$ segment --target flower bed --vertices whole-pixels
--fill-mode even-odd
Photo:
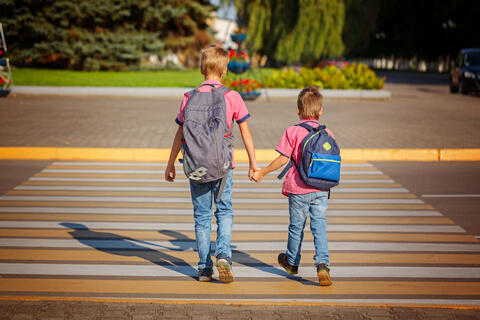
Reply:
[[[244,100],[254,100],[259,97],[261,93],[260,93],[259,89],[261,88],[261,84],[255,80],[246,78],[245,79],[233,80],[227,78],[223,82],[224,85],[229,88],[236,91],[241,95]]]
[[[273,70],[271,75],[265,76],[265,87],[270,88],[303,88],[310,85],[316,86],[327,89],[379,89],[383,88],[384,82],[384,78],[377,77],[373,71],[364,64],[352,63],[354,64],[346,64],[341,70],[333,65],[322,68],[303,68],[299,71],[296,71],[291,68],[279,71]]]

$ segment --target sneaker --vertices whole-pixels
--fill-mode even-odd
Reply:
[[[198,280],[201,282],[207,282],[212,281],[213,270],[210,268],[204,268],[206,269],[199,270],[198,273]]]
[[[292,275],[294,275],[298,274],[298,266],[293,266],[288,263],[288,259],[286,254],[284,253],[280,253],[278,256],[278,263],[284,268],[286,272]]]
[[[229,283],[234,281],[234,277],[231,265],[231,263],[228,259],[222,258],[216,260],[216,267],[218,271],[219,275],[219,280],[222,282]]]
[[[329,286],[333,283],[329,273],[330,270],[326,264],[322,263],[316,266],[317,270],[317,274],[319,281],[320,286]]]

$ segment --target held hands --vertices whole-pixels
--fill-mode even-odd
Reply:
[[[249,172],[249,177],[250,181],[261,182],[263,179],[264,175],[262,174],[262,170],[257,166],[251,166]]]

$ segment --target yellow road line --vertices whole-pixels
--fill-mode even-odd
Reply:
[[[78,279],[46,279],[24,278],[0,278],[0,291],[16,293],[26,292],[47,293],[85,293],[108,294],[114,293],[133,294],[148,294],[171,295],[177,294],[208,295],[223,297],[231,295],[247,296],[252,295],[268,295],[272,297],[286,295],[290,297],[306,295],[358,295],[364,298],[369,295],[400,295],[404,296],[411,295],[419,296],[423,295],[434,296],[454,295],[467,296],[480,296],[480,282],[449,282],[447,286],[444,281],[427,281],[423,282],[411,281],[336,281],[331,287],[306,286],[290,280],[280,281],[262,281],[260,286],[259,281],[239,281],[226,285],[213,282],[203,283],[189,279],[183,280],[104,280]]]
[[[329,241],[367,241],[390,242],[419,242],[442,243],[479,243],[478,239],[471,235],[463,234],[428,234],[406,233],[395,233],[353,232],[349,233],[343,232],[328,232],[327,237]],[[142,231],[132,230],[93,229],[95,230],[94,238],[109,238],[107,234],[109,233],[119,237],[126,237],[134,239],[163,240],[180,240],[174,235],[179,234],[183,239],[194,240],[195,236],[194,232],[183,231],[171,235],[158,231],[140,230]],[[1,237],[18,237],[20,234],[22,238],[70,238],[69,229],[31,229],[9,228],[7,229],[0,229]],[[286,241],[287,237],[287,226],[285,226],[285,232],[245,232],[235,231],[232,235],[232,241]],[[76,233],[86,238],[92,237],[90,231],[85,231],[84,236],[81,231],[77,229]],[[312,232],[306,232],[304,236],[305,241],[309,241],[313,240]],[[212,232],[211,238],[214,242],[216,238],[216,233]]]
[[[53,160],[80,160],[103,161],[128,161],[167,162],[171,150],[167,148],[79,148],[57,147],[0,147],[0,159]],[[387,161],[476,161],[480,160],[480,149],[476,148],[450,149],[422,148],[381,149],[367,148],[344,148],[341,152],[343,162]],[[256,159],[260,162],[270,162],[279,155],[272,149],[256,149]],[[246,151],[241,148],[235,151],[235,160],[238,162],[248,162],[248,157]]]
[[[47,213],[38,214],[36,213],[0,213],[0,220],[55,221],[95,221],[118,222],[128,222],[132,221],[139,222],[162,222],[166,223],[175,222],[193,222],[192,216],[178,215],[129,215],[103,214],[99,215],[91,214],[69,214]],[[327,223],[338,224],[411,224],[419,225],[423,224],[430,225],[447,225],[454,224],[453,220],[443,217],[327,217]],[[247,223],[272,224],[272,217],[264,216],[235,216],[235,223]],[[289,222],[289,217],[286,215],[274,218],[275,224],[284,223],[286,226]]]
[[[166,260],[156,252],[142,252],[141,255],[135,255],[135,251],[129,250],[114,250],[107,252],[94,249],[79,250],[57,249],[52,250],[48,249],[0,249],[1,260],[53,261],[102,262],[127,262],[132,263],[147,262],[160,262]],[[407,264],[436,265],[446,264],[451,265],[476,265],[480,264],[480,254],[431,253],[355,253],[357,252],[347,253],[334,252],[330,254],[330,259],[333,265],[338,264],[353,264],[372,265],[379,264]],[[276,266],[277,264],[277,252],[268,253],[252,252],[246,255],[233,252],[233,264],[238,265],[255,262],[261,262]],[[171,262],[185,262],[194,266],[198,261],[198,254],[195,252],[175,251],[161,250],[170,256],[175,258]],[[304,258],[305,262],[300,265],[306,267],[313,267],[313,263]],[[304,254],[305,257],[313,253]]]
[[[141,203],[119,202],[78,202],[56,201],[0,201],[0,207],[96,207],[119,208],[172,208],[189,209],[193,208],[192,204],[188,201],[181,203]],[[431,210],[435,209],[431,205],[425,204],[329,204],[329,209],[346,210]],[[242,203],[233,203],[233,209],[281,209],[288,210],[288,204],[254,203],[256,204]]]
[[[8,195],[28,195],[73,196],[113,196],[136,197],[154,197],[158,198],[173,197],[181,197],[190,196],[190,191],[186,190],[182,192],[174,191],[101,191],[73,191],[51,190],[12,190],[5,193]],[[350,199],[354,198],[363,199],[413,199],[417,198],[414,194],[406,193],[342,193],[331,192],[331,198],[338,199]],[[234,198],[257,199],[283,199],[286,197],[280,193],[280,187],[276,193],[240,192],[234,192]]]

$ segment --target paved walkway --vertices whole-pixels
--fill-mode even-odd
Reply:
[[[287,202],[278,192],[279,182],[271,177],[261,184],[253,184],[246,179],[246,167],[240,166],[235,172],[234,204],[236,215],[233,237],[235,282],[227,285],[218,282],[202,283],[196,281],[196,253],[187,180],[180,174],[176,183],[170,184],[163,181],[164,164],[129,163],[55,162],[0,198],[0,253],[2,257],[0,287],[3,296],[55,299],[109,298],[124,302],[130,299],[182,299],[247,300],[267,303],[293,301],[300,303],[370,303],[378,306],[412,304],[419,305],[480,305],[480,242],[369,163],[351,163],[344,166],[341,185],[332,194],[329,208],[328,227],[334,285],[330,287],[318,287],[312,262],[313,244],[310,232],[306,232],[299,277],[290,277],[276,265],[276,255],[285,249],[287,221]],[[473,319],[478,316],[478,310],[382,308],[309,308],[301,305],[293,307],[244,307],[239,309],[242,314],[269,319],[286,319],[292,310],[312,319],[326,313],[333,319],[416,319],[452,317],[459,319],[469,316]],[[112,307],[112,315],[126,312],[139,319],[161,318],[162,312],[174,316],[183,317],[175,312],[177,306],[111,303],[100,305],[91,304],[79,312],[102,318]],[[45,315],[62,319],[74,319],[81,302],[69,302],[56,309],[57,303],[2,302],[3,310],[18,315],[32,313],[11,311],[42,309]],[[235,307],[203,305],[190,305],[186,312],[215,312],[215,317],[222,318]]]
[[[177,126],[173,121],[178,111],[180,99],[150,98],[115,98],[24,96],[0,99],[0,146],[106,147],[153,148],[169,148]],[[324,121],[334,132],[342,148],[471,148],[480,146],[480,97],[449,94],[447,85],[425,85],[411,86],[400,84],[388,84],[386,88],[392,92],[393,99],[386,101],[325,101]],[[249,121],[257,148],[274,149],[285,128],[298,122],[295,110],[295,98],[268,102],[264,101],[247,102],[252,117]],[[237,129],[235,130],[237,147],[243,146]]]

